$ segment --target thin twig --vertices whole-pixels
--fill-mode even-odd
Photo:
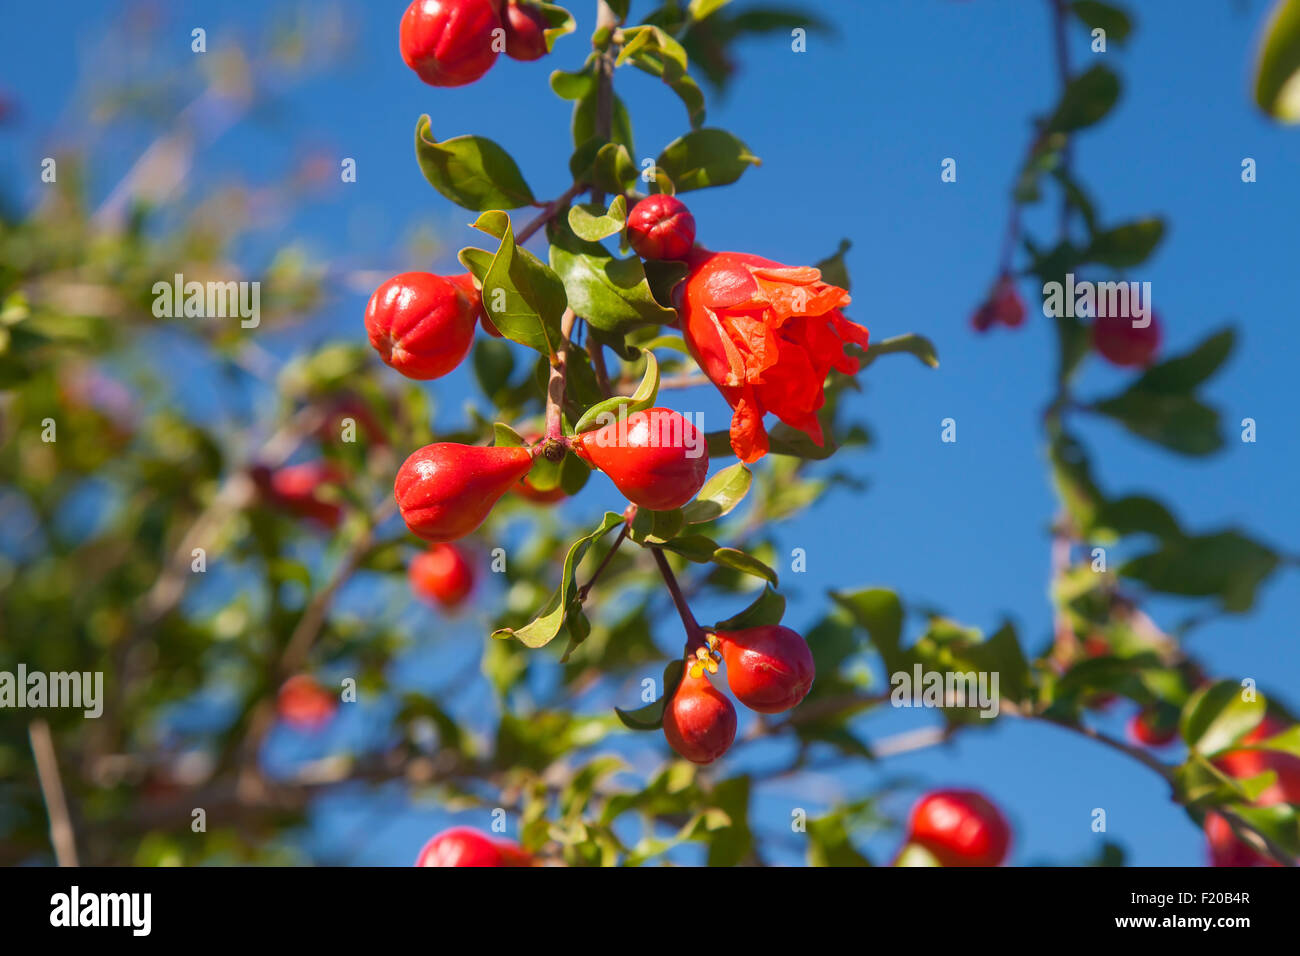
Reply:
[[[624,523],[617,537],[604,557],[587,582],[578,589],[577,596],[579,603],[584,603],[590,591],[609,564],[627,536],[629,531],[629,523]]]
[[[78,867],[78,859],[74,833],[61,781],[52,735],[47,722],[43,719],[35,719],[29,726],[29,739],[37,767],[39,783],[50,822],[50,835],[57,862],[60,867]]]
[[[562,421],[562,412],[566,386],[567,364],[567,352],[576,314],[570,309],[566,309],[561,320],[561,343],[557,353],[552,360],[547,390],[546,427],[545,437],[549,441],[557,441],[563,438]]]
[[[688,655],[705,644],[705,634],[692,613],[673,572],[665,556],[660,548],[651,546],[650,550],[664,580],[687,634],[685,650]]]
[[[515,237],[516,244],[522,244],[553,218],[556,213],[567,206],[582,192],[586,189],[586,183],[576,182],[560,196],[544,205],[543,210],[520,230]]]

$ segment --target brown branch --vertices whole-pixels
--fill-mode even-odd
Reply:
[[[584,603],[590,591],[609,564],[627,536],[629,531],[629,524],[625,522],[621,528],[618,536],[604,557],[587,582],[578,589],[577,596],[579,603]]]
[[[75,838],[61,780],[52,736],[48,723],[43,719],[36,719],[29,724],[29,739],[36,763],[39,783],[50,822],[50,835],[57,862],[60,867],[78,867],[78,860]]]
[[[553,356],[547,388],[546,427],[545,437],[549,441],[558,441],[562,439],[562,412],[566,386],[567,366],[567,353],[575,319],[575,315],[572,309],[566,309],[561,320],[561,343],[557,354]]]
[[[705,644],[705,633],[696,620],[688,605],[674,574],[662,550],[656,546],[649,549],[658,567],[687,633],[685,651],[688,655]]]
[[[585,183],[576,182],[557,198],[545,204],[543,210],[519,231],[515,237],[515,243],[521,245],[554,217],[557,212],[567,206],[582,192],[587,188]]]

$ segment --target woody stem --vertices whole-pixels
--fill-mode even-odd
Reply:
[[[687,634],[685,649],[687,655],[693,654],[696,649],[705,645],[706,637],[704,629],[699,625],[689,607],[673,572],[661,549],[652,547],[650,550],[659,569],[681,619]]]
[[[575,314],[572,309],[566,309],[561,320],[561,342],[557,353],[553,356],[548,383],[547,396],[546,429],[545,438],[549,441],[563,441],[562,410],[566,387],[567,355],[570,337],[575,320]]]

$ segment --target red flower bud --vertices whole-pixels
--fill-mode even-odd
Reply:
[[[977,331],[985,331],[995,323],[999,322],[1010,327],[1019,327],[1026,317],[1026,307],[1019,294],[1012,276],[1004,273],[1000,276],[989,297],[980,307],[972,318],[972,324]]]
[[[425,82],[436,87],[453,87],[469,84],[483,76],[497,59],[498,52],[493,45],[493,31],[502,26],[493,0],[415,0],[408,7],[401,21],[399,36],[400,49],[403,60]]]
[[[543,13],[531,4],[509,0],[504,21],[505,35],[505,52],[511,58],[522,61],[535,61],[548,53],[544,31],[550,26]]]
[[[442,277],[427,273],[411,272],[398,275],[380,285],[367,303],[365,323],[370,343],[378,352],[385,363],[409,378],[424,380],[438,378],[455,369],[466,356],[472,343],[475,321],[481,310],[481,301],[470,276]]]
[[[859,362],[845,353],[846,343],[868,346],[868,330],[844,318],[840,309],[851,301],[847,291],[822,281],[817,268],[791,268],[756,256],[734,253],[712,253],[697,249],[688,260],[691,270],[685,281],[680,323],[690,351],[733,409],[730,435],[732,447],[743,462],[753,462],[768,452],[769,442],[762,418],[769,410],[783,422],[806,433],[818,446],[825,443],[817,413],[824,403],[824,379],[832,368],[848,374],[858,371]]]
[[[517,844],[507,840],[491,838],[474,829],[467,827],[456,827],[447,830],[432,838],[422,849],[414,866],[419,867],[512,867],[531,866],[533,862],[532,857]]]
[[[262,467],[253,469],[253,480],[269,503],[282,510],[313,521],[327,528],[337,527],[342,517],[343,510],[339,504],[325,500],[318,494],[321,484],[340,484],[346,477],[342,470],[330,462],[315,461],[272,470]]]
[[[674,751],[694,763],[707,765],[722,756],[733,743],[737,728],[736,712],[729,699],[715,688],[704,673],[692,677],[688,668],[671,700],[665,709],[663,727],[665,738]]]
[[[677,197],[659,194],[650,196],[638,202],[630,212],[626,225],[627,238],[633,250],[643,259],[655,260],[668,259],[676,260],[687,258],[694,244],[696,231],[695,219],[684,204]]]
[[[996,806],[980,794],[969,790],[942,790],[926,794],[913,809],[909,827],[909,842],[918,843],[931,853],[945,866],[997,866],[1006,858],[1011,838],[1010,827]]]
[[[768,714],[780,713],[797,705],[809,693],[815,674],[815,666],[811,652],[802,636],[792,629],[777,624],[729,632],[715,632],[725,662],[728,684],[734,696],[751,710]]]
[[[1149,322],[1143,327],[1136,327],[1133,322],[1141,321],[1140,317],[1132,317],[1130,309],[1123,307],[1118,308],[1115,315],[1108,314],[1109,304],[1104,301],[1098,303],[1097,313],[1092,325],[1092,340],[1095,350],[1112,363],[1122,367],[1142,367],[1150,365],[1159,347],[1161,336],[1161,328],[1158,318],[1154,312],[1149,313]]]
[[[300,730],[313,731],[318,730],[334,716],[338,706],[338,699],[309,676],[295,675],[286,680],[277,694],[277,713],[284,722]]]
[[[1137,743],[1151,747],[1163,747],[1172,742],[1178,735],[1176,716],[1163,716],[1159,709],[1151,709],[1138,712],[1131,717],[1127,727],[1128,735]]]
[[[498,499],[524,476],[531,466],[532,458],[527,448],[467,446],[455,443],[433,443],[418,450],[408,457],[399,470],[395,482],[395,496],[404,521],[413,533],[432,542],[452,541],[471,533],[482,523]]]
[[[692,500],[704,484],[709,469],[706,437],[682,415],[667,408],[653,408],[622,417],[598,429],[576,436],[573,449],[584,461],[606,473],[626,498],[639,506],[654,510],[672,510]]]
[[[413,592],[421,597],[435,601],[442,606],[449,609],[459,606],[470,594],[474,585],[474,573],[473,566],[460,549],[450,544],[440,543],[421,553],[413,559],[408,569],[408,577]]]

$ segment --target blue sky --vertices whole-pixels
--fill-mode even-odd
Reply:
[[[839,0],[818,5],[839,36],[811,36],[802,55],[780,36],[741,44],[742,74],[726,100],[710,99],[710,122],[737,133],[764,162],[734,186],[688,196],[704,243],[793,263],[816,262],[849,237],[855,318],[877,339],[915,330],[935,341],[943,366],[932,372],[903,356],[873,364],[851,409],[871,423],[876,444],[833,461],[869,477],[867,493],[835,492],[780,530],[781,543],[809,551],[787,623],[808,624],[822,613],[825,589],[881,584],[986,629],[1009,616],[1031,651],[1049,634],[1046,528],[1054,509],[1038,421],[1053,375],[1054,343],[1048,320],[1033,312],[1023,328],[976,336],[967,321],[993,275],[1007,214],[1009,185],[1030,134],[1029,117],[1049,109],[1058,93],[1045,3],[1028,0]],[[1266,4],[1260,0],[1142,0],[1134,39],[1098,58],[1080,27],[1070,33],[1076,68],[1101,60],[1122,74],[1125,89],[1115,113],[1076,141],[1076,169],[1110,224],[1159,212],[1169,221],[1166,239],[1153,260],[1128,277],[1151,281],[1169,352],[1183,351],[1229,321],[1243,333],[1236,355],[1207,391],[1229,427],[1227,451],[1208,459],[1184,459],[1135,441],[1103,421],[1080,424],[1104,489],[1162,497],[1189,530],[1207,531],[1238,524],[1288,553],[1300,550],[1294,356],[1300,353],[1300,270],[1295,267],[1300,130],[1272,126],[1249,103],[1250,66]],[[396,24],[404,3],[349,1],[352,54],[208,147],[187,186],[196,200],[237,170],[256,183],[281,176],[308,147],[357,159],[357,183],[332,185],[306,210],[240,250],[250,262],[289,239],[342,268],[394,272],[409,265],[404,243],[418,227],[435,229],[445,252],[433,269],[455,270],[455,249],[478,241],[461,211],[427,187],[412,157],[415,118],[429,112],[438,137],[473,132],[492,137],[514,154],[539,197],[567,187],[568,107],[544,89],[547,71],[581,64],[592,17],[577,1],[579,30],[542,63],[499,62],[483,81],[461,90],[434,90],[419,83],[396,55]],[[1106,807],[1111,837],[1125,844],[1135,864],[1199,864],[1203,843],[1154,775],[1127,759],[1050,728],[1005,721],[946,748],[900,757],[841,785],[845,789],[896,775],[983,789],[1008,811],[1017,832],[1015,862],[1080,859],[1097,851],[1088,813]],[[100,4],[11,5],[0,42],[0,84],[22,102],[22,122],[5,135],[0,171],[28,201],[38,189],[35,166],[68,125],[87,122],[87,102],[71,98],[85,53],[110,16]],[[1273,577],[1250,615],[1221,619],[1194,633],[1190,646],[1218,676],[1253,676],[1300,703],[1297,578],[1292,570]],[[150,54],[175,66],[181,87],[191,80],[190,28],[206,27],[209,47],[254,36],[267,19],[261,2],[165,3],[160,38],[177,46]],[[643,74],[620,71],[619,86],[633,113],[639,155],[652,155],[686,128],[683,109],[671,94]],[[356,856],[361,862],[404,863],[440,817],[433,813],[383,828]],[[365,294],[341,288],[324,314],[278,351],[360,331]],[[94,183],[103,190],[125,170],[144,141],[128,130],[105,140]],[[1116,392],[1126,375],[1092,360],[1078,390],[1084,396]],[[450,421],[472,386],[461,372],[429,386]],[[867,718],[873,736],[910,728],[929,716],[901,710]],[[721,427],[723,407],[712,395],[680,399],[705,412],[709,427]],[[1147,606],[1159,622],[1172,625],[1190,607],[1158,600]],[[1258,421],[1258,443],[1240,444],[1233,426],[1245,416]],[[323,817],[325,830],[349,823],[351,808],[340,804]],[[940,161],[957,159],[957,183],[940,182]],[[940,422],[958,421],[958,442],[940,443]],[[1242,158],[1257,160],[1258,182],[1241,182]],[[615,496],[596,492],[580,506],[595,513]],[[1045,209],[1030,214],[1029,227],[1051,235]],[[199,385],[185,395],[199,410],[212,400]],[[788,816],[789,799],[774,797],[771,813]],[[461,622],[465,641],[484,632],[473,622]],[[1124,712],[1101,722],[1117,732]]]

